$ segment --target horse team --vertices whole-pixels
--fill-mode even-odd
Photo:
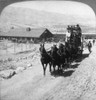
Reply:
[[[78,57],[78,52],[77,54],[78,50],[74,48],[75,47],[71,45],[66,43],[65,45],[61,43],[60,42],[58,49],[56,45],[54,45],[52,46],[50,51],[46,51],[45,46],[44,44],[40,44],[40,48],[39,48],[41,56],[40,61],[41,59],[41,63],[43,67],[43,70],[44,74],[43,72],[44,76],[46,74],[46,70],[48,63],[49,65],[50,72],[52,72],[52,68],[53,66],[53,71],[56,71],[56,66],[58,66],[58,73],[60,69],[61,70],[65,69],[66,65],[70,65],[70,63]]]
[[[54,72],[56,70],[56,66],[58,66],[58,71],[61,70],[63,70],[64,69],[66,64],[70,64],[72,61],[78,57],[78,55],[82,55],[83,47],[81,41],[82,31],[79,25],[77,23],[77,25],[73,27],[74,26],[68,26],[67,30],[68,32],[69,35],[70,33],[70,37],[65,36],[67,37],[67,38],[65,42],[65,46],[63,43],[60,43],[58,49],[56,45],[54,45],[52,46],[50,51],[46,51],[45,46],[44,48],[44,44],[41,44],[39,50],[40,50],[41,58],[41,63],[43,67],[44,74],[45,76],[47,66],[49,63],[50,69],[50,73],[52,70],[51,68],[53,67]]]

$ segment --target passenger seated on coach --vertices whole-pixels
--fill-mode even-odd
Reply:
[[[54,43],[53,47],[56,52],[58,51],[58,49],[56,45]]]
[[[70,33],[71,27],[68,25],[67,29],[68,33]]]
[[[76,29],[79,37],[81,37],[82,33],[82,31],[78,23],[76,26]]]

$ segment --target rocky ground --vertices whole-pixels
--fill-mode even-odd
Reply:
[[[10,66],[7,70],[0,68],[1,85],[0,86],[0,95],[1,99],[0,100],[96,100],[96,49],[96,45],[92,47],[92,52],[89,56],[89,54],[88,50],[84,50],[84,52],[83,56],[71,64],[70,68],[66,69],[63,74],[53,73],[52,72],[52,76],[49,72],[49,68],[47,68],[47,72],[45,78],[43,75],[43,70],[41,64],[39,60],[39,54],[38,49],[32,49],[33,51],[35,50],[35,55],[32,51],[30,52],[17,54],[12,56],[13,55],[10,56],[11,60],[9,60],[5,57],[9,57],[8,55],[4,57],[7,59],[5,62],[1,61],[1,66],[5,66],[9,64],[10,65],[11,64],[15,66],[15,67],[10,68]],[[47,45],[46,48],[48,49],[50,45]],[[38,45],[36,45],[35,48],[38,48]],[[10,71],[12,73],[9,75]],[[5,74],[6,72],[6,76]]]

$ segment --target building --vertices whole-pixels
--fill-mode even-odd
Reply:
[[[54,38],[53,36],[55,42],[64,41],[65,41],[66,34],[54,34]]]
[[[88,39],[96,39],[96,34],[82,34],[83,38]]]
[[[9,31],[5,33],[0,32],[0,39],[6,39],[13,40],[17,41],[15,40],[22,41],[20,40],[25,41],[27,40],[28,41],[34,40],[32,41],[38,41],[47,40],[49,38],[53,37],[53,35],[48,29],[44,28],[19,28],[15,29],[17,28],[13,29],[15,28],[12,29]]]

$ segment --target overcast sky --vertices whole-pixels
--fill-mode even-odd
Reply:
[[[87,17],[85,18],[95,19],[95,15],[92,9],[92,7],[91,9],[88,5],[81,3],[74,2],[64,1],[54,1],[56,2],[52,1],[44,1],[46,2],[42,1],[30,1],[32,2],[27,2],[19,3],[21,2],[13,4],[10,6],[24,7],[32,9],[42,10],[46,11],[59,13],[71,15],[77,15],[81,17]]]
[[[28,1],[24,2],[20,2],[9,5],[8,6],[18,7],[22,7],[27,8],[34,9],[42,11],[42,10],[45,11],[59,13],[68,15],[72,15],[74,18],[74,15],[76,19],[78,17],[76,16],[84,18],[89,19],[89,20],[82,19],[83,23],[87,25],[88,24],[90,24],[90,26],[95,26],[96,28],[96,19],[95,14],[91,7],[90,7],[87,5],[83,3],[76,2],[70,1],[72,2],[68,1]]]

